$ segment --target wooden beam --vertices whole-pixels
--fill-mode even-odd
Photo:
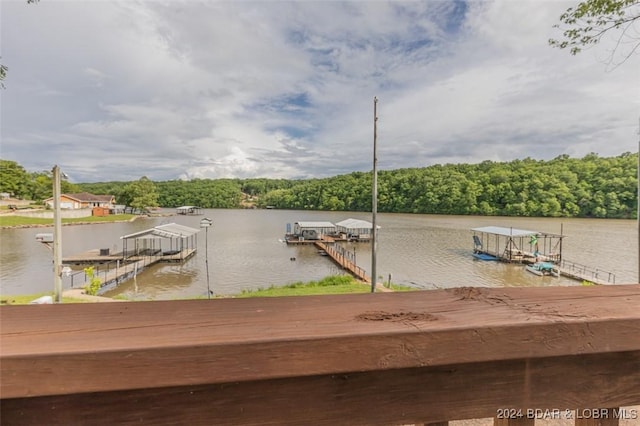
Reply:
[[[0,373],[3,423],[36,424],[46,418],[49,424],[82,423],[83,419],[107,418],[114,423],[130,424],[140,419],[151,423],[230,424],[346,424],[364,424],[429,423],[468,418],[494,417],[498,408],[538,409],[556,407],[567,409],[640,405],[640,285],[623,286],[485,289],[475,288],[423,292],[306,297],[64,305],[8,306],[0,308]]]
[[[640,351],[633,353],[561,357],[542,360],[513,360],[509,361],[316,376],[218,384],[8,399],[2,399],[3,424],[38,425],[45,417],[49,425],[79,424],[84,419],[109,419],[111,424],[132,424],[138,422],[149,424],[275,424],[288,425],[307,424],[330,425],[340,424],[379,425],[425,423],[471,418],[494,417],[503,407],[511,407],[529,417],[528,410],[544,407],[562,407],[562,411],[569,409],[617,405],[629,406],[640,402]],[[96,370],[94,376],[104,376],[104,371]],[[156,371],[148,364],[149,375]]]

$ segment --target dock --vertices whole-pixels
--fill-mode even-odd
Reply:
[[[94,249],[68,257],[63,259],[63,264],[84,265],[99,265],[94,272],[96,277],[100,279],[101,283],[100,289],[98,293],[101,294],[112,289],[121,283],[133,278],[146,268],[154,264],[163,262],[168,263],[184,262],[196,254],[196,248],[163,252],[159,251],[125,255],[123,252],[115,253],[107,255],[99,249]],[[86,275],[81,278],[81,282],[77,283],[76,277],[85,274],[81,271],[75,273],[71,281],[71,287],[76,288],[83,287],[89,284]]]
[[[589,282],[594,284],[603,285],[615,284],[615,274],[601,269],[593,268],[577,263],[566,260],[563,259],[556,267],[561,275],[576,280]]]
[[[562,234],[554,234],[535,231],[493,226],[472,229],[474,246],[473,256],[477,259],[484,261],[500,261],[509,263],[528,264],[533,264],[537,262],[546,262],[553,263],[560,276],[601,285],[610,284],[615,284],[615,274],[604,270],[583,265],[564,259],[562,252],[562,241],[566,236]]]
[[[337,264],[350,273],[356,278],[366,283],[370,283],[371,281],[370,277],[368,277],[363,269],[356,265],[355,260],[355,256],[353,253],[346,251],[343,247],[339,246],[326,244],[325,242],[319,240],[314,242],[314,244],[318,249],[323,251]]]

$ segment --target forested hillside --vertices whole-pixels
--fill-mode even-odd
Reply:
[[[561,156],[549,161],[528,159],[505,162],[484,161],[478,164],[452,164],[379,172],[379,191],[378,212],[527,216],[625,218],[635,218],[637,202],[637,154],[626,153],[616,157],[604,158],[591,154],[579,159]],[[197,179],[189,181],[174,180],[154,183],[159,205],[165,207],[195,205],[205,208],[236,208],[254,204],[259,207],[271,206],[282,209],[371,211],[371,173],[355,172],[350,174],[321,179],[290,180],[278,179]],[[37,187],[39,197],[51,196],[46,191],[45,172],[30,174],[19,170],[22,180],[32,178],[38,180],[39,185],[21,184],[12,177],[16,169],[16,164],[2,160],[2,192],[14,192],[22,188]],[[126,203],[130,182],[78,183],[74,189],[100,194],[114,194],[121,203]],[[5,185],[5,174],[11,186]]]
[[[529,159],[500,163],[488,161],[477,164],[436,165],[431,167],[380,172],[378,212],[391,212],[525,216],[608,217],[624,218],[635,217],[637,194],[637,155],[627,154],[611,158],[601,158],[593,154],[580,159],[572,159],[565,155],[547,162]],[[293,187],[268,192],[261,199],[261,204],[281,208],[366,211],[371,209],[371,176],[362,172],[325,179],[302,181]]]

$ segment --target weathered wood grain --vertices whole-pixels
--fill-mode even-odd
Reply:
[[[640,353],[581,355],[545,359],[508,361],[317,376],[219,384],[10,399],[2,400],[2,424],[41,424],[44,417],[49,425],[82,424],[169,424],[266,424],[289,425],[309,424],[320,425],[381,425],[427,423],[449,420],[495,416],[498,409],[513,408],[526,413],[526,409],[545,408],[569,409],[634,404],[640,399]]]
[[[48,424],[96,424],[95,419],[109,419],[105,423],[201,424],[363,424],[429,423],[466,418],[495,416],[498,407],[545,408],[617,407],[640,404],[640,285],[587,287],[466,289],[387,294],[279,298],[33,306],[7,306],[0,308],[1,331],[0,364],[3,424],[37,424],[37,416],[47,413]]]

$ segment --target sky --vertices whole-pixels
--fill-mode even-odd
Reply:
[[[438,164],[525,159],[548,160],[564,154],[577,158],[593,152],[603,157],[638,151],[638,127],[640,112],[640,52],[619,64],[630,44],[624,39],[612,58],[619,34],[608,34],[601,42],[577,55],[547,46],[549,38],[560,37],[559,16],[576,2],[536,0],[454,1],[151,1],[40,0],[36,5],[22,0],[2,0],[0,7],[0,61],[10,69],[0,93],[0,158],[17,162],[30,171],[50,170],[57,163],[73,182],[126,181],[146,176],[153,180],[262,177],[291,179],[332,176],[373,169],[374,100],[377,96],[377,154],[379,171]]]

